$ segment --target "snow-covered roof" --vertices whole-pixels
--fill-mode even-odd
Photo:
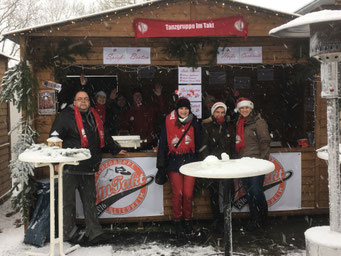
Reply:
[[[15,40],[14,37],[27,34],[25,33],[30,33],[34,30],[40,30],[49,29],[52,27],[77,22],[88,19],[95,18],[109,14],[115,13],[120,14],[118,13],[124,12],[131,9],[135,9],[150,5],[157,3],[166,2],[166,0],[149,0],[151,1],[141,3],[128,5],[123,7],[116,8],[90,14],[71,18],[59,21],[47,23],[29,27],[24,28],[7,32],[2,34],[2,36],[6,37],[12,40]],[[246,4],[234,0],[230,1],[225,1],[232,5],[243,6],[251,9],[255,9],[263,11],[267,11],[272,13],[281,14],[287,16],[297,17],[298,15],[296,14],[283,12],[254,5]],[[167,0],[168,3],[171,0]],[[177,1],[179,0],[172,0]]]
[[[7,32],[2,34],[5,37],[9,35],[23,33],[32,30],[36,30],[42,28],[47,28],[47,27],[70,23],[81,20],[83,20],[112,13],[114,12],[118,12],[137,7],[141,7],[143,6],[152,4],[156,2],[160,2],[164,0],[150,0],[150,1],[138,4],[133,4],[122,7],[120,7],[90,14],[81,16],[73,17],[64,20],[52,22],[24,28]]]
[[[316,12],[310,13],[303,16],[297,18],[287,23],[275,28],[269,31],[269,35],[277,37],[288,37],[303,38],[310,37],[310,28],[309,24],[326,22],[337,21],[341,21],[341,10],[324,10]]]
[[[309,3],[303,6],[297,10],[295,12],[299,14],[303,15],[312,11],[315,10],[323,5],[334,4],[335,4],[335,0],[314,0]]]
[[[248,4],[241,2],[237,0],[230,0],[233,2],[255,8],[267,10],[273,12],[284,14],[286,14],[292,16],[296,16],[294,17],[300,16],[299,14],[295,13],[285,12],[270,8],[268,8],[261,6],[253,4],[249,4],[248,2]]]

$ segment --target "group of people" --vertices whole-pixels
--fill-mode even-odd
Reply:
[[[261,116],[253,111],[254,107],[253,102],[246,98],[241,97],[237,100],[235,110],[239,115],[235,123],[226,117],[227,106],[222,102],[215,102],[211,108],[211,116],[200,125],[198,120],[191,112],[191,106],[189,100],[181,98],[177,101],[176,108],[168,115],[162,128],[157,156],[157,168],[156,183],[162,184],[166,181],[165,177],[168,176],[171,184],[172,192],[172,202],[173,216],[176,233],[180,236],[193,231],[191,219],[192,215],[193,194],[195,178],[181,174],[178,169],[185,164],[203,159],[209,155],[213,155],[220,158],[222,153],[227,153],[231,158],[252,157],[268,160],[270,151],[270,136],[267,124]],[[242,179],[243,186],[245,187],[251,218],[247,228],[251,230],[264,226],[266,222],[268,213],[267,202],[263,190],[264,175]],[[211,179],[209,185],[212,213],[217,227],[222,226],[223,218],[219,205],[219,179]],[[232,181],[229,188],[233,190]]]
[[[157,124],[161,121],[157,118],[165,115],[167,111],[167,105],[162,95],[162,84],[157,83],[153,89],[155,102],[147,103],[144,101],[143,92],[139,87],[132,90],[132,103],[131,107],[124,95],[117,92],[117,87],[111,90],[109,99],[107,101],[107,94],[103,91],[98,91],[95,95],[95,108],[108,131],[110,135],[140,135],[142,142],[142,149],[153,149],[157,144],[158,137]]]
[[[233,158],[245,156],[268,159],[270,138],[266,122],[253,111],[253,103],[245,98],[241,98],[237,101],[236,108],[240,115],[235,125],[226,118],[226,105],[221,102],[215,103],[211,109],[211,118],[205,123],[200,124],[197,118],[191,111],[191,105],[189,99],[181,98],[177,100],[175,109],[164,119],[158,144],[157,161],[158,172],[155,179],[158,184],[164,183],[160,177],[168,175],[172,190],[172,202],[173,216],[176,232],[179,235],[192,232],[192,217],[193,191],[195,183],[195,178],[181,174],[178,169],[185,164],[202,159],[208,155],[215,155],[220,158],[221,153],[226,152]],[[91,158],[82,162],[77,166],[65,166],[63,182],[64,224],[64,238],[71,243],[94,245],[104,243],[112,238],[104,233],[97,219],[96,202],[96,191],[94,174],[98,171],[102,158],[102,149],[106,148],[109,153],[126,155],[126,151],[121,148],[119,144],[115,142],[109,132],[106,123],[109,118],[108,113],[99,106],[91,107],[89,95],[84,91],[78,91],[75,96],[73,103],[57,115],[51,128],[50,135],[56,130],[63,141],[63,148],[88,148],[91,153]],[[262,188],[264,176],[243,179],[251,214],[253,228],[259,227],[265,223],[267,215],[267,205]],[[121,117],[133,127],[132,123],[142,126],[142,132],[150,129],[149,125],[154,121],[149,116],[156,116],[150,106],[143,105],[142,92],[137,90],[133,94],[134,103],[132,107]],[[74,214],[76,189],[78,189],[83,206],[86,228],[85,234],[76,227]],[[213,179],[209,187],[214,218],[222,221],[222,215],[219,209],[219,181]],[[166,109],[161,96],[162,86],[156,86],[154,92],[159,102],[159,113]],[[97,104],[106,105],[106,94],[99,92],[95,97]],[[155,143],[155,137],[145,134],[148,143]],[[109,100],[116,97],[114,91]]]

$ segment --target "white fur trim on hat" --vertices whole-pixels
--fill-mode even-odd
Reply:
[[[217,102],[212,106],[211,111],[211,115],[213,115],[215,110],[220,107],[224,108],[225,112],[227,111],[227,106],[222,102]]]
[[[240,111],[238,110],[242,107],[250,107],[252,110],[254,107],[254,105],[252,101],[248,100],[243,100],[239,102],[234,110],[236,113]]]
[[[98,91],[95,96],[95,97],[99,96],[103,96],[106,97],[106,93],[105,92],[101,90],[102,91]]]

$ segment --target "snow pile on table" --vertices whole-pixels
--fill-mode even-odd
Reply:
[[[186,175],[197,177],[206,178],[239,178],[244,177],[255,176],[271,172],[276,168],[273,163],[269,161],[261,159],[248,157],[244,157],[240,159],[230,159],[227,153],[222,153],[221,158],[223,159],[219,160],[216,156],[210,155],[208,156],[202,161],[195,162],[184,165],[180,168],[180,172]]]
[[[23,161],[32,162],[60,162],[77,161],[87,159],[91,157],[90,149],[80,148],[81,149],[73,148],[74,149],[68,148],[60,148],[56,146],[50,147],[44,144],[33,144],[27,149],[19,156],[19,160]]]

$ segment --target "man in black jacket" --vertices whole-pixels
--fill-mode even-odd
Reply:
[[[83,91],[79,91],[75,96],[73,104],[68,107],[57,116],[52,126],[50,134],[56,130],[63,141],[63,148],[88,148],[91,153],[91,158],[80,162],[78,166],[66,166],[63,175],[63,213],[64,240],[73,243],[81,243],[85,241],[76,227],[74,214],[75,204],[75,190],[78,189],[83,206],[85,218],[87,243],[93,245],[103,243],[109,239],[105,236],[97,217],[96,200],[95,173],[97,172],[102,159],[101,150],[105,145],[112,154],[125,153],[120,147],[104,129],[97,111],[90,107],[90,100],[88,94]]]

